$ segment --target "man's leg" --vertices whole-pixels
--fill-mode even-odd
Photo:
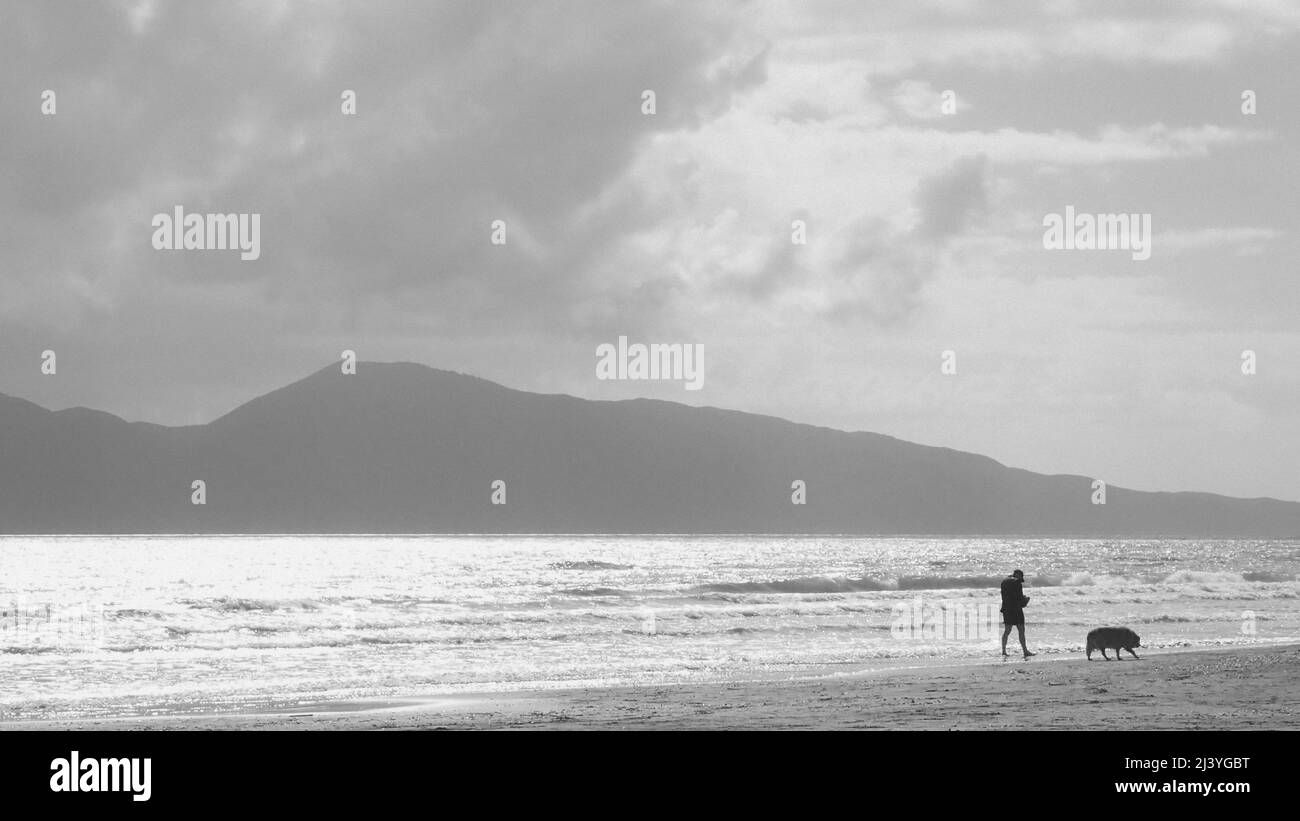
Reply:
[[[1012,624],[1005,624],[1001,640],[1002,655],[1007,656],[1006,646],[1008,638],[1012,629]]]
[[[1024,657],[1028,658],[1029,657],[1035,655],[1027,649],[1024,624],[1022,623],[1017,625],[1018,636]]]

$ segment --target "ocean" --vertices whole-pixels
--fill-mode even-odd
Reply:
[[[999,661],[998,582],[1015,567],[1026,571],[1028,642],[1039,658],[1020,662],[1014,631],[1009,644],[1018,664],[1081,656],[1089,628],[1124,624],[1141,633],[1143,652],[1300,641],[1300,541],[1239,541],[793,537],[759,536],[488,536],[0,537],[0,717],[10,720],[253,710],[482,691],[834,676],[890,667]]]

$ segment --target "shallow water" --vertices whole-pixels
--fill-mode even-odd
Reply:
[[[1015,566],[1027,571],[1029,645],[1046,656],[1081,653],[1087,629],[1106,624],[1131,625],[1151,650],[1296,641],[1300,634],[1300,543],[1288,541],[1178,541],[794,538],[786,537],[247,537],[3,538],[0,542],[0,707],[7,719],[226,709],[468,691],[798,676],[885,666],[971,661],[997,654],[998,581]]]

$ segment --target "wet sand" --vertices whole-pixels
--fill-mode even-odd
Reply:
[[[706,683],[477,694],[366,702],[333,702],[295,707],[292,711],[3,722],[0,729],[321,729],[911,729],[940,730],[1063,729],[1300,729],[1300,645],[1154,654],[1121,662],[1067,658],[1012,659],[985,664],[849,673],[814,680]]]

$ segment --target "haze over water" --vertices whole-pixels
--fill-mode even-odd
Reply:
[[[1085,633],[1096,625],[1129,625],[1141,634],[1145,652],[1297,640],[1300,635],[1300,541],[1035,540],[811,537],[388,537],[13,537],[0,539],[0,701],[6,719],[280,707],[326,700],[380,699],[454,692],[830,675],[894,666],[997,659],[997,583],[1016,566],[1026,570],[1029,643],[1042,660],[1081,656]],[[942,627],[944,610],[972,618],[956,631]]]

